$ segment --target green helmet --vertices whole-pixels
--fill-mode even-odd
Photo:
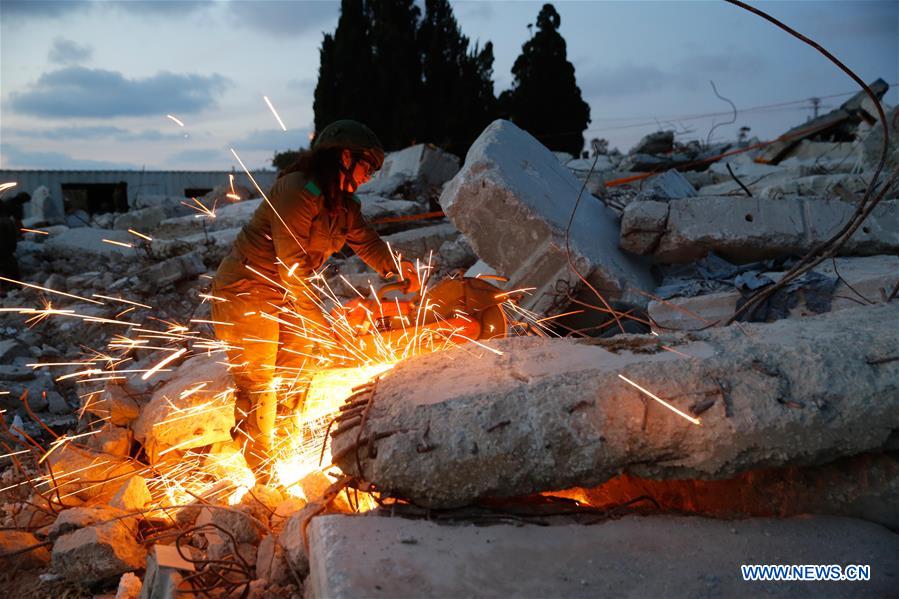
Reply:
[[[355,120],[343,119],[334,122],[325,127],[316,137],[312,146],[313,150],[334,148],[347,149],[354,153],[359,155],[378,169],[382,166],[384,159],[384,151],[380,141],[373,131],[363,124]]]

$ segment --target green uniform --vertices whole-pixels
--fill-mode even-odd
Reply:
[[[313,352],[314,338],[329,335],[318,296],[304,281],[347,243],[369,266],[383,276],[396,271],[388,246],[364,220],[359,203],[354,196],[345,193],[335,209],[327,210],[320,189],[301,172],[294,172],[277,179],[269,194],[239,234],[232,251],[221,263],[214,278],[212,294],[227,301],[213,301],[212,312],[215,324],[216,337],[233,347],[228,352],[238,390],[237,419],[244,420],[244,413],[256,408],[256,418],[246,419],[251,435],[256,423],[263,432],[273,430],[276,398],[270,387],[275,375],[296,379],[303,370],[304,362]],[[285,307],[295,314],[283,312]]]

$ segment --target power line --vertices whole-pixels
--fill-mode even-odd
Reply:
[[[583,133],[614,131],[657,125],[661,121],[681,121],[700,120],[714,117],[731,115],[732,111],[666,116],[620,117],[616,118],[594,119],[592,121],[619,121],[640,120],[644,122],[610,127],[587,128]],[[809,96],[800,99],[755,106],[739,110],[740,115],[761,112],[774,112],[803,109],[808,110]],[[816,96],[820,100],[856,95],[856,91]],[[563,133],[542,134],[546,137],[556,135],[562,135]],[[890,87],[896,87],[899,83],[892,83]]]

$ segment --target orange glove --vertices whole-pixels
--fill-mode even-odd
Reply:
[[[413,293],[418,292],[421,288],[421,283],[418,272],[413,262],[404,260],[400,262],[401,270],[401,278],[406,284],[405,293]]]

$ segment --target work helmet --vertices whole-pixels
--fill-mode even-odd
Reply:
[[[384,161],[384,152],[382,144],[374,132],[362,123],[349,119],[342,119],[334,122],[325,127],[316,137],[312,146],[313,150],[336,148],[349,150],[354,154],[364,159],[372,165],[375,170],[380,169]]]

